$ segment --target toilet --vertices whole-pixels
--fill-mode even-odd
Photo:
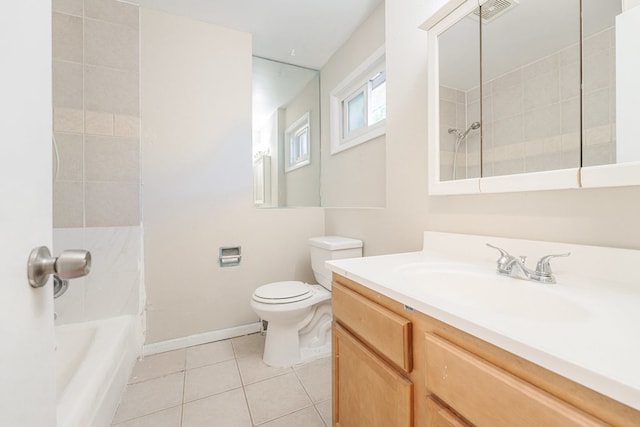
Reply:
[[[361,257],[363,244],[360,240],[336,236],[324,236],[309,239],[311,263],[314,275],[319,284],[309,284],[298,281],[285,281],[266,284],[256,289],[250,303],[252,308],[261,319],[268,322],[263,359],[267,365],[279,367],[291,366],[309,360],[329,355],[331,350],[331,272],[324,267],[325,261],[330,260]]]

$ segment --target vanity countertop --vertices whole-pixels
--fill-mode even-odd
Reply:
[[[640,251],[579,245],[433,232],[425,232],[423,251],[417,252],[330,261],[325,265],[332,271],[368,287],[405,305],[407,310],[417,310],[634,408],[640,411],[640,255]],[[485,247],[486,242],[503,248],[513,255],[529,255],[530,267],[541,256],[554,253],[572,252],[571,257],[554,259],[552,264],[557,284],[541,284],[495,274],[498,251]]]

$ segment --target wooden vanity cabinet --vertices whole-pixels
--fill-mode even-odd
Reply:
[[[393,427],[546,426],[640,426],[640,412],[413,309],[342,276],[334,274],[333,279],[333,427]]]
[[[379,305],[338,283],[334,283],[332,289],[332,307],[334,318],[332,329],[333,379],[333,425],[337,427],[413,427],[413,384],[406,375],[412,370],[411,343],[411,321]]]

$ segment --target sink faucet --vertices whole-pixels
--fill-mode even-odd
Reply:
[[[543,256],[538,262],[535,270],[529,269],[525,264],[526,260],[526,256],[516,257],[512,256],[505,250],[487,243],[488,246],[497,250],[501,253],[497,261],[497,274],[518,278],[522,278],[528,280],[540,283],[556,283],[550,264],[551,259],[557,257],[568,257],[570,253]]]

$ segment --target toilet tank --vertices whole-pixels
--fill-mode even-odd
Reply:
[[[311,263],[314,275],[319,284],[327,289],[331,289],[331,271],[324,266],[325,261],[339,259],[362,257],[362,251],[363,243],[361,240],[337,236],[323,236],[309,239]]]

